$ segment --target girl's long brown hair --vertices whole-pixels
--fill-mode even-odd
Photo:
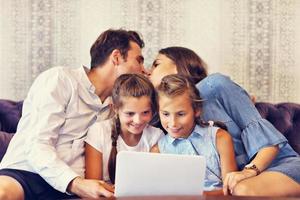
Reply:
[[[144,96],[149,97],[151,104],[151,109],[153,116],[157,109],[156,94],[154,88],[151,82],[144,76],[140,74],[124,74],[119,76],[115,82],[112,92],[112,98],[113,104],[115,109],[120,109],[123,105],[122,98],[127,97],[134,97],[139,98]],[[112,147],[109,158],[108,165],[108,169],[110,180],[114,185],[115,179],[116,160],[117,152],[117,141],[119,136],[121,132],[121,126],[120,121],[118,116],[116,115],[112,121],[113,122],[112,127],[111,137],[112,143]]]

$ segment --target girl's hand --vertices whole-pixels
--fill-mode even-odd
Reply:
[[[223,183],[223,191],[224,195],[231,195],[233,192],[234,187],[240,182],[245,179],[253,177],[257,175],[256,172],[257,171],[247,169],[243,169],[245,170],[235,172],[231,172],[226,175],[224,180]]]

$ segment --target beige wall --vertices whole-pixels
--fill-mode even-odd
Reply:
[[[171,0],[110,0],[54,0],[50,1],[40,0],[22,1],[16,0],[1,1],[0,8],[0,98],[23,99],[35,77],[42,71],[56,65],[64,65],[74,67],[84,64],[89,66],[89,48],[100,32],[108,28],[117,28],[121,27],[137,30],[143,34],[146,44],[144,51],[147,66],[149,67],[159,48],[177,45],[193,48],[208,64],[210,73],[219,72],[226,74],[244,87],[260,101],[279,102],[285,101],[300,102],[300,1],[296,0]]]

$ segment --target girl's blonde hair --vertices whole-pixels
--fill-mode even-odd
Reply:
[[[199,90],[198,90],[194,84],[193,80],[185,76],[177,74],[171,74],[173,75],[168,75],[163,78],[160,84],[157,88],[157,101],[158,103],[161,96],[165,96],[169,98],[175,97],[188,93],[194,112],[199,111],[201,114],[203,100],[200,96]],[[209,123],[202,120],[201,117],[197,117],[194,122],[203,127],[211,125]],[[227,130],[227,128],[225,124],[221,122],[218,121],[214,121],[214,125],[218,126],[225,130]]]
[[[168,75],[163,78],[160,84],[157,88],[157,94],[158,99],[162,95],[170,98],[179,96],[185,94],[183,93],[188,93],[194,111],[200,110],[202,106],[202,100],[201,98],[198,90],[190,79],[182,75],[176,74],[171,74],[173,75]]]

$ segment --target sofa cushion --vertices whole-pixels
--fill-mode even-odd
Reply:
[[[21,116],[22,111],[23,101],[18,101],[18,102],[7,100],[0,99],[0,130],[3,131],[10,133],[15,133],[16,131],[17,125]]]
[[[0,131],[0,161],[1,161],[6,151],[10,141],[14,134],[12,134]]]

